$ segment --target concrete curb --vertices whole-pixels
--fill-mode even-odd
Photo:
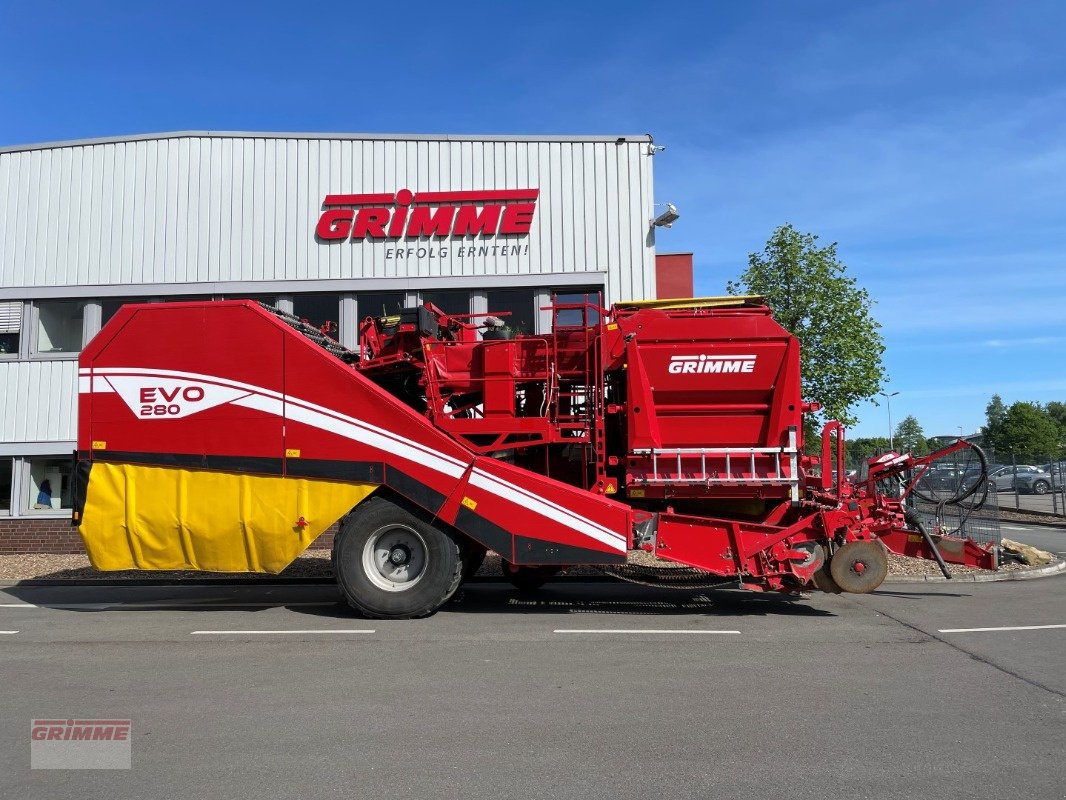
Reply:
[[[957,575],[949,580],[953,582],[993,582],[1027,580],[1047,577],[1066,572],[1066,560],[1060,560],[1048,565],[1029,570],[1016,570],[991,573],[970,573]],[[926,576],[890,576],[886,578],[882,585],[891,584],[918,584],[928,582],[950,582],[943,575],[928,575]]]

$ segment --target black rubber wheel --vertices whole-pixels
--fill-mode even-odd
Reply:
[[[368,617],[383,619],[402,619],[426,616],[434,612],[454,594],[462,578],[463,564],[458,543],[449,533],[433,524],[416,511],[385,497],[373,497],[358,506],[344,519],[334,545],[334,574],[349,604]]]
[[[883,545],[877,541],[860,540],[848,543],[835,552],[830,562],[830,572],[834,581],[844,592],[855,593],[870,593],[880,586],[887,575],[888,567],[887,553]]]
[[[1047,481],[1041,480],[1037,480],[1032,485],[1031,493],[1038,495],[1044,495],[1049,491],[1050,485]]]
[[[556,566],[535,566],[515,565],[502,559],[501,567],[504,577],[512,586],[521,591],[533,591],[540,588],[559,572],[561,568]]]
[[[823,562],[822,566],[813,573],[812,577],[812,581],[816,588],[826,593],[839,594],[844,591],[836,582],[833,578],[830,572],[829,566]]]
[[[484,562],[487,555],[487,549],[481,545],[469,540],[465,540],[461,545],[461,556],[463,564],[462,569],[462,580],[466,581],[476,574]]]

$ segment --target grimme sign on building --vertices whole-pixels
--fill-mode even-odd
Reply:
[[[444,258],[454,249],[458,258],[478,256],[528,255],[529,245],[507,240],[495,241],[499,237],[522,237],[529,234],[534,220],[539,189],[414,192],[408,189],[401,189],[394,194],[329,194],[323,201],[324,210],[316,227],[316,235],[321,242],[380,240],[384,242],[425,237],[438,239],[460,239],[451,247],[444,244],[385,247],[385,258]]]

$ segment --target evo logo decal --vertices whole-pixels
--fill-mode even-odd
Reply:
[[[179,419],[232,401],[251,393],[240,389],[189,380],[133,376],[111,376],[107,380],[138,419],[159,418]]]

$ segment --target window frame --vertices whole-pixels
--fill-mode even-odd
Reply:
[[[27,490],[33,485],[31,473],[31,461],[36,460],[62,460],[66,457],[70,459],[71,467],[69,477],[71,491],[75,490],[73,484],[75,477],[73,469],[73,457],[60,454],[42,454],[29,456],[13,457],[16,464],[13,471],[12,490],[13,500],[20,497],[17,516],[14,512],[14,501],[11,515],[29,519],[70,519],[74,508],[35,509]],[[21,463],[21,469],[16,465]]]
[[[18,303],[21,307],[21,312],[19,320],[18,343],[15,351],[10,353],[0,353],[0,362],[16,361],[25,359],[27,340],[27,329],[28,305],[27,301],[21,300],[5,300],[4,303]]]
[[[0,463],[7,462],[10,466],[10,482],[6,508],[0,507],[0,518],[9,518],[17,516],[15,498],[17,497],[16,490],[17,482],[16,477],[18,457],[6,455],[0,455]]]
[[[89,312],[91,304],[99,302],[92,298],[43,298],[29,301],[28,306],[28,314],[24,309],[23,322],[23,329],[25,334],[27,319],[29,323],[29,335],[25,337],[27,345],[24,351],[20,343],[20,351],[25,353],[24,360],[41,361],[66,361],[78,359],[87,342],[86,333],[86,327],[87,319],[91,319]],[[52,352],[39,352],[40,317],[41,303],[77,303],[81,303],[81,322],[80,341],[78,349],[74,351]]]

